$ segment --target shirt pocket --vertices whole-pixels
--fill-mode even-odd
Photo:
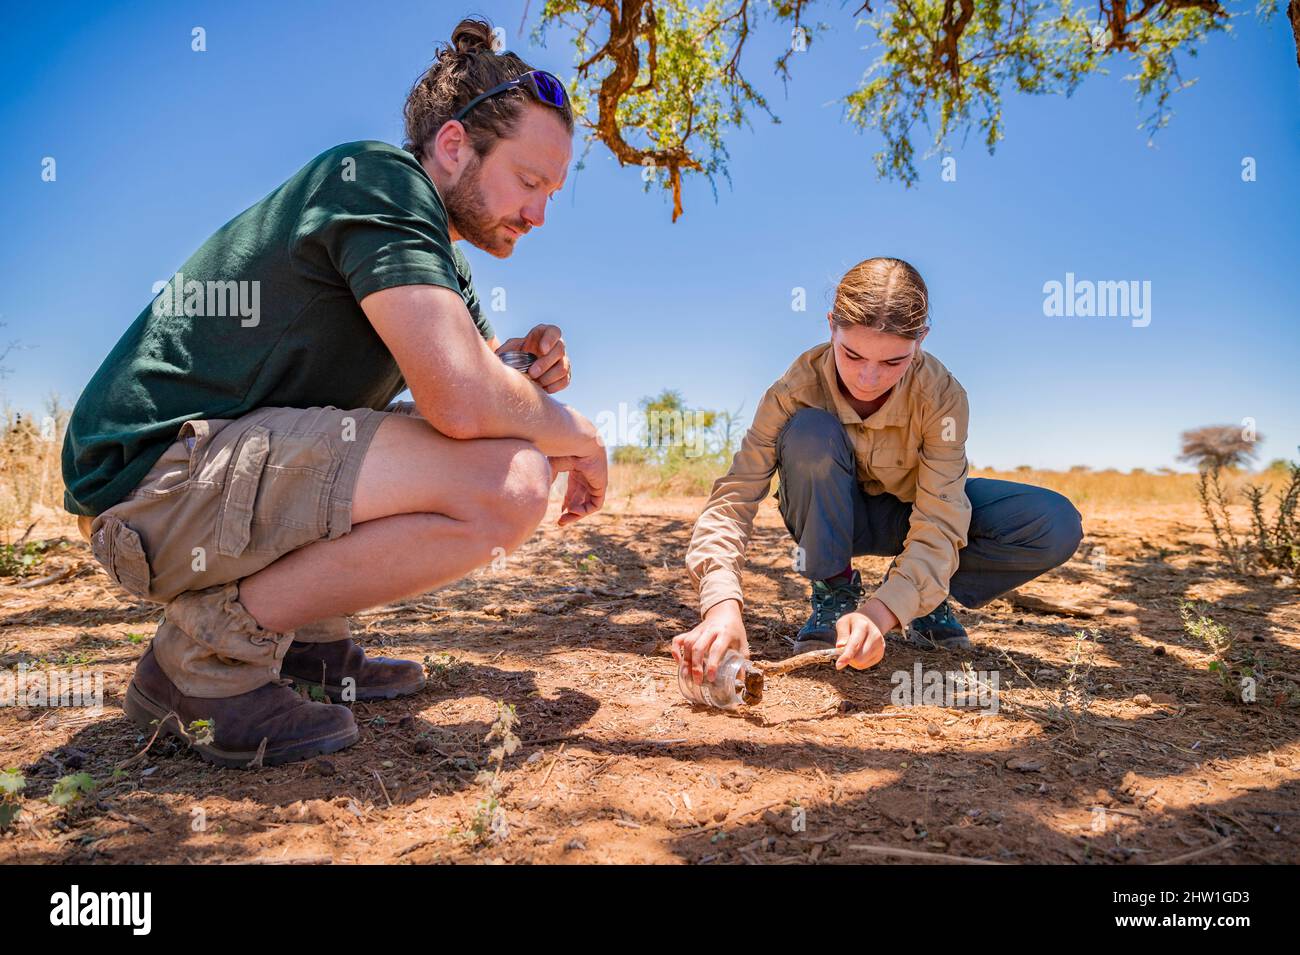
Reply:
[[[915,472],[916,454],[905,447],[894,445],[884,445],[871,448],[868,469],[869,477],[883,486],[885,490],[896,495],[902,492],[906,494],[914,483],[913,476]]]

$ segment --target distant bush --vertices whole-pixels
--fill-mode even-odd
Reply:
[[[52,396],[47,403],[47,414],[40,420],[7,408],[0,420],[0,543],[11,543],[9,532],[17,525],[30,523],[34,511],[40,507],[61,509],[64,491],[61,474],[61,447],[69,413],[61,405],[57,396]]]

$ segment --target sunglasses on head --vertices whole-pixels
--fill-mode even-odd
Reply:
[[[562,82],[551,73],[540,70],[534,70],[523,74],[518,78],[504,82],[476,96],[457,112],[452,118],[458,121],[462,119],[478,104],[501,93],[518,88],[526,89],[538,101],[562,110],[567,104],[567,96]]]

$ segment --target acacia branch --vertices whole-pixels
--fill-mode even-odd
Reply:
[[[1300,67],[1300,0],[1290,0],[1288,7],[1288,17],[1292,27],[1294,40],[1297,50],[1297,66]]]

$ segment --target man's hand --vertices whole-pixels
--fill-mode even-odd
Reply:
[[[561,330],[556,325],[537,325],[523,338],[510,338],[497,349],[498,354],[505,351],[525,351],[536,355],[537,359],[527,372],[528,376],[548,393],[555,393],[568,386],[571,380],[571,368]]]
[[[598,511],[603,504],[607,483],[607,459],[604,446],[600,445],[593,454],[582,456],[550,457],[553,474],[556,478],[562,472],[569,472],[563,509],[557,523],[562,527]]]
[[[697,685],[716,678],[718,667],[728,649],[734,649],[746,657],[750,655],[739,602],[733,600],[725,600],[710,608],[702,622],[691,630],[674,638],[671,651],[679,665],[689,665],[693,680]]]
[[[876,665],[883,659],[885,650],[884,633],[898,625],[898,621],[890,610],[879,600],[873,597],[864,607],[862,612],[855,612],[844,615],[836,622],[837,647],[842,652],[836,660],[836,669],[842,669],[847,665],[857,669],[866,669]]]

